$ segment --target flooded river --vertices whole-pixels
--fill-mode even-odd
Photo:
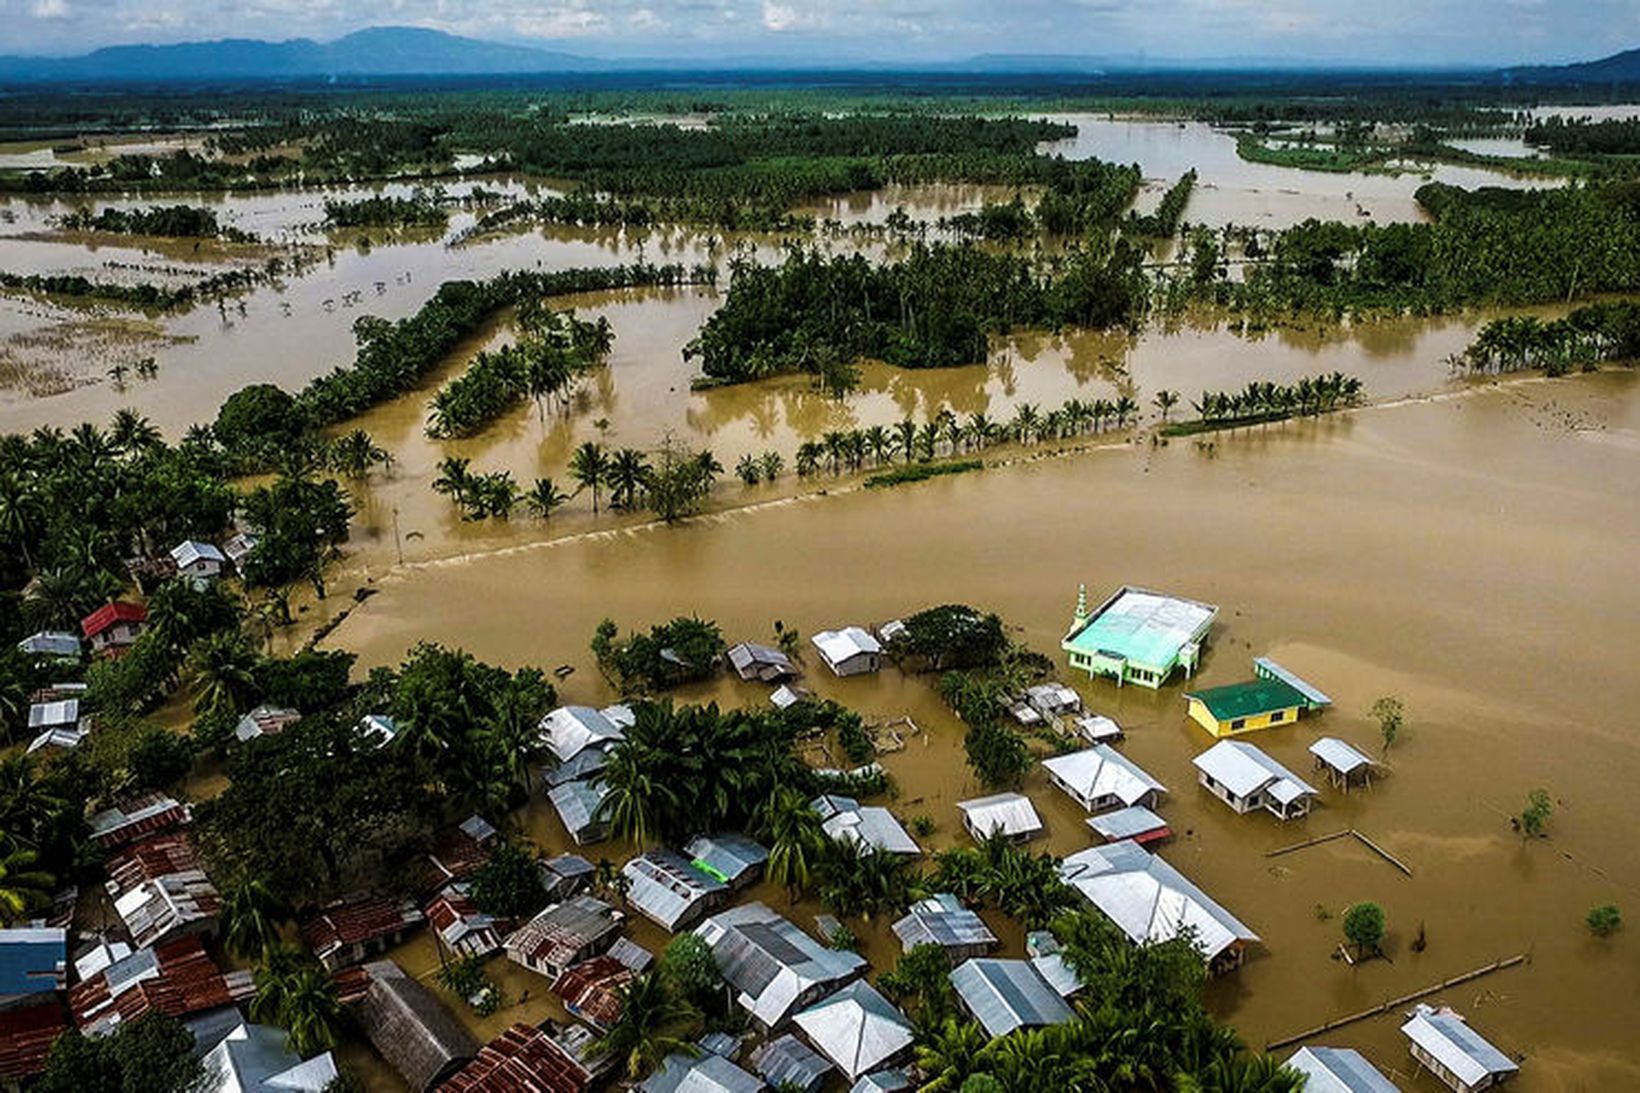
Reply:
[[[1627,942],[1593,940],[1581,918],[1596,903],[1632,904],[1640,888],[1640,850],[1623,836],[1637,821],[1630,785],[1640,774],[1632,660],[1640,641],[1640,597],[1630,573],[1640,526],[1640,378],[1615,374],[1516,385],[1266,429],[1222,441],[1211,456],[1187,444],[1099,451],[894,490],[833,493],[727,513],[675,528],[628,529],[394,569],[328,641],[361,653],[361,667],[397,662],[417,640],[441,640],[502,664],[574,665],[565,699],[596,704],[609,698],[585,644],[602,616],[636,627],[682,611],[717,619],[731,639],[767,639],[776,617],[804,631],[885,620],[921,606],[956,600],[998,610],[1030,645],[1055,655],[1081,580],[1097,591],[1130,581],[1221,605],[1201,684],[1244,679],[1254,655],[1272,655],[1334,696],[1335,710],[1256,739],[1295,770],[1309,771],[1305,748],[1321,731],[1379,750],[1366,708],[1383,693],[1404,698],[1408,725],[1370,792],[1323,792],[1324,805],[1302,822],[1233,814],[1195,785],[1190,759],[1210,742],[1185,716],[1179,685],[1157,693],[1074,680],[1091,705],[1130,730],[1125,751],[1171,789],[1162,811],[1180,838],[1162,852],[1265,938],[1257,957],[1210,988],[1212,1007],[1257,1044],[1520,952],[1533,962],[1440,995],[1508,1050],[1526,1055],[1522,1090],[1618,1089],[1640,1086],[1640,1053],[1631,1031],[1637,982]],[[934,817],[933,848],[962,841],[954,802],[979,791],[962,762],[961,730],[924,681],[897,674],[837,682],[814,668],[805,683],[878,718],[911,716],[925,732],[889,759],[901,815]],[[1352,969],[1332,959],[1344,905],[1374,899],[1388,910],[1390,958]],[[1429,1076],[1412,1081],[1395,1019],[1386,1015],[1324,1038],[1363,1049],[1411,1090],[1437,1090]],[[1025,785],[1049,825],[1043,845],[1063,854],[1089,844],[1081,813],[1034,772]],[[1271,860],[1266,851],[1348,826],[1362,830],[1413,868],[1408,878],[1354,844],[1334,843]],[[1555,797],[1550,839],[1526,844],[1507,822],[1537,786]],[[765,689],[725,682],[686,697],[760,703]],[[565,847],[564,832],[541,805],[525,821],[546,846]],[[863,933],[877,965],[893,958],[892,939],[879,923]],[[534,1017],[550,1011],[536,984],[530,1003],[507,1012]],[[1429,948],[1409,951],[1421,925]]]

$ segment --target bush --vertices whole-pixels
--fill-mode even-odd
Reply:
[[[127,761],[130,771],[138,786],[144,789],[164,789],[183,779],[193,767],[194,743],[189,738],[157,726],[151,726],[143,730],[128,752]]]
[[[471,899],[480,910],[499,917],[523,919],[538,910],[548,901],[538,862],[529,850],[515,842],[506,842],[498,846],[485,864],[472,875]]]
[[[1384,937],[1386,918],[1383,908],[1375,903],[1364,901],[1351,906],[1346,910],[1343,921],[1343,933],[1347,940],[1361,953],[1377,949]]]
[[[1608,937],[1621,927],[1621,912],[1617,906],[1608,904],[1595,907],[1588,912],[1586,922],[1592,932],[1598,937]]]

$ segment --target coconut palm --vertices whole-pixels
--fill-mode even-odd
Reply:
[[[306,1058],[335,1047],[340,1040],[345,1024],[345,1015],[340,1002],[334,980],[322,966],[309,962],[300,967],[289,979],[284,987],[279,1022],[287,1030],[291,1048],[299,1055]]]
[[[249,707],[256,694],[255,671],[258,656],[238,633],[227,632],[209,635],[196,643],[188,660],[195,671],[196,685],[195,712],[202,715],[224,713],[235,714]]]
[[[0,760],[0,832],[9,833],[20,845],[38,847],[65,811],[68,801],[54,790],[52,783],[41,776],[34,756],[23,753],[14,753]],[[4,837],[0,835],[0,846],[4,846]]]
[[[550,477],[537,478],[533,485],[523,496],[523,502],[532,514],[543,520],[550,518],[552,512],[569,500],[569,495],[560,490]]]
[[[791,787],[781,787],[769,796],[759,813],[757,824],[760,834],[769,842],[770,850],[765,874],[772,883],[783,885],[791,898],[809,885],[812,869],[827,844],[820,819],[803,794]]]
[[[916,448],[918,430],[914,421],[908,417],[900,421],[894,428],[894,447],[900,454],[903,461],[908,463],[913,460]]]
[[[607,482],[610,490],[610,502],[612,507],[630,509],[636,507],[639,494],[651,471],[650,463],[643,452],[629,448],[623,448],[616,452],[609,462]]]
[[[110,431],[111,441],[117,450],[127,456],[135,455],[152,449],[162,442],[162,434],[149,420],[130,408],[122,408],[115,414]]]
[[[220,920],[223,942],[241,957],[261,957],[279,945],[279,925],[289,919],[290,911],[281,898],[261,879],[242,872],[230,877],[221,890]]]
[[[1157,392],[1153,399],[1153,403],[1161,413],[1163,422],[1167,421],[1171,412],[1178,404],[1180,400],[1180,396],[1178,392],[1166,389],[1162,389]]]
[[[784,468],[784,460],[778,451],[770,450],[763,453],[760,459],[760,470],[765,481],[772,483],[779,477]]]
[[[801,444],[797,450],[795,458],[795,467],[799,477],[809,477],[816,473],[825,454],[825,449],[819,442],[809,441]]]
[[[612,1057],[628,1081],[639,1082],[655,1072],[668,1056],[681,1053],[693,1059],[701,1050],[691,1041],[703,1022],[700,1012],[680,996],[657,967],[627,981],[620,991],[620,1016],[606,1037],[592,1045],[588,1053],[593,1058]]]
[[[0,832],[0,925],[8,926],[31,917],[32,913],[50,904],[54,879],[51,874],[34,868],[39,858],[37,851],[22,847]]]
[[[608,482],[611,469],[611,462],[607,450],[595,442],[586,441],[573,452],[570,464],[570,475],[580,489],[591,492],[594,515],[598,513],[600,491]]]
[[[916,1064],[926,1081],[918,1088],[924,1093],[955,1093],[962,1088],[964,1081],[980,1066],[980,1056],[989,1041],[985,1033],[977,1023],[947,1017],[937,1028],[928,1033],[916,1047]]]
[[[879,425],[874,425],[865,431],[864,438],[866,446],[870,452],[874,465],[880,465],[891,456],[894,445],[894,439],[886,427]]]

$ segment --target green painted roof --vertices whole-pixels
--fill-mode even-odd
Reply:
[[[1263,678],[1187,693],[1187,698],[1195,699],[1203,703],[1217,721],[1226,721],[1252,717],[1307,704],[1306,695],[1283,680]]]
[[[1214,607],[1133,588],[1123,588],[1100,608],[1082,628],[1068,637],[1063,644],[1066,649],[1124,658],[1145,667],[1167,669],[1173,665],[1182,649],[1210,624],[1216,612]]]

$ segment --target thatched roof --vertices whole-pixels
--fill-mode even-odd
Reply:
[[[406,974],[395,962],[381,961],[366,965],[372,981],[358,1009],[359,1020],[374,1047],[405,1079],[412,1091],[429,1092],[477,1054],[478,1043],[428,988]]]

